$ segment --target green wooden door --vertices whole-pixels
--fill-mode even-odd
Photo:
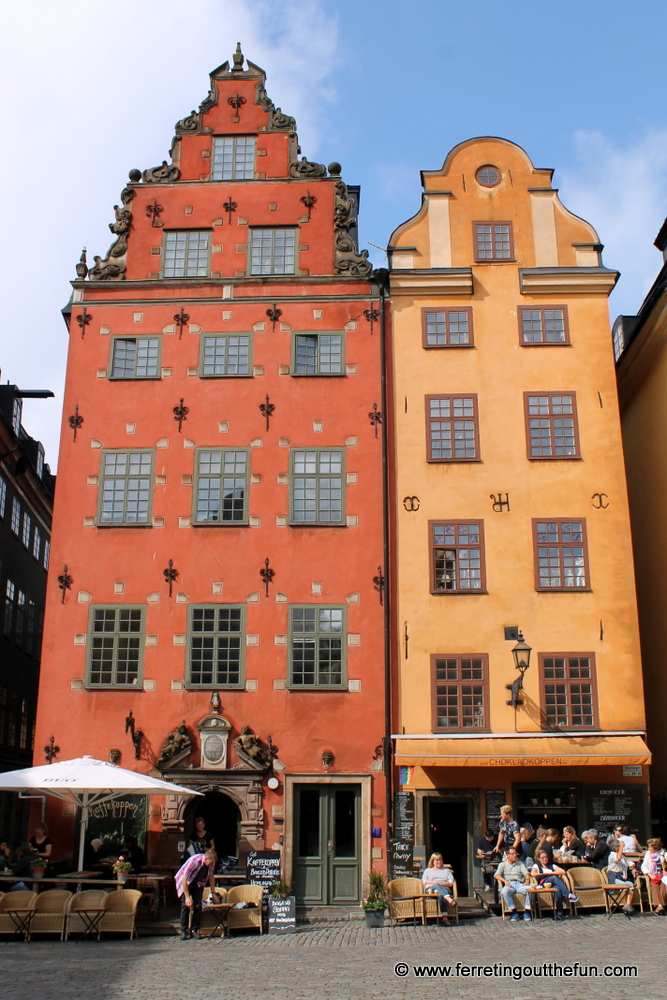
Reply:
[[[298,902],[308,905],[345,905],[358,903],[360,899],[360,787],[351,785],[302,785],[295,788],[294,847],[295,887]]]

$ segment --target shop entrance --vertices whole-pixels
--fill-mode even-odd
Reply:
[[[470,866],[472,855],[472,803],[467,799],[454,799],[448,800],[425,798],[426,863],[433,852],[442,854],[444,863],[451,865],[454,871],[459,896],[468,896],[471,876]]]
[[[300,785],[295,787],[294,843],[294,862],[295,890],[298,903],[309,905],[332,905],[357,903],[360,898],[360,813],[361,791],[360,786],[328,785]]]
[[[240,813],[236,804],[224,793],[217,791],[205,793],[203,798],[197,797],[187,804],[184,815],[184,833],[186,841],[189,840],[194,829],[195,817],[203,817],[208,835],[214,840],[216,851],[220,859],[227,856],[237,857],[240,832]]]

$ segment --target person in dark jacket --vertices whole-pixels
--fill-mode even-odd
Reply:
[[[583,833],[583,838],[586,848],[584,859],[591,864],[600,869],[606,866],[609,853],[609,847],[605,839],[600,839],[597,830],[591,829]]]
[[[29,886],[22,880],[25,878],[30,879],[32,871],[31,862],[36,855],[29,843],[23,843],[20,847],[17,853],[17,859],[11,869],[12,873],[19,881],[11,886],[11,891],[25,890],[29,890]]]

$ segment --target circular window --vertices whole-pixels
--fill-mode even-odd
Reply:
[[[490,165],[484,165],[477,170],[476,179],[479,184],[486,187],[493,187],[499,184],[501,180],[501,174],[497,167]]]

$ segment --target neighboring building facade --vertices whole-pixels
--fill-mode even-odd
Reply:
[[[22,425],[23,398],[43,398],[54,394],[47,390],[21,390],[16,385],[0,385],[0,585],[2,597],[2,632],[0,638],[0,772],[29,766],[32,760],[47,574],[49,562],[52,511],[55,480],[44,460],[42,443],[30,437]],[[25,836],[29,803],[12,794],[0,792],[0,837],[7,838],[12,847]]]
[[[619,316],[614,325],[614,350],[617,361],[617,374],[636,572],[640,633],[646,695],[647,729],[653,757],[651,769],[651,802],[653,817],[659,824],[660,836],[667,837],[667,734],[665,730],[667,699],[665,662],[667,654],[667,588],[663,568],[667,550],[667,523],[664,510],[664,489],[667,478],[667,392],[667,219],[654,242],[663,255],[663,266],[636,316]]]
[[[385,792],[381,748],[384,734],[383,607],[374,580],[383,561],[382,437],[373,414],[381,408],[380,338],[371,265],[356,247],[357,189],[344,185],[338,163],[325,167],[300,157],[294,119],[276,109],[264,90],[265,74],[237,50],[232,68],[226,63],[212,73],[210,93],[198,110],[177,123],[170,164],[131,174],[111,228],[116,242],[88,273],[80,261],[69,318],[70,340],[61,453],[62,486],[55,511],[54,566],[66,565],[73,582],[63,605],[55,579],[49,593],[37,741],[55,733],[61,760],[87,754],[167,777],[206,793],[203,799],[146,807],[138,801],[93,818],[100,834],[148,833],[149,860],[175,859],[201,813],[221,855],[235,856],[251,849],[278,849],[301,902],[312,904],[356,903],[373,858],[382,866]],[[72,851],[73,821],[49,804],[61,857]]]
[[[503,139],[481,138],[461,143],[448,154],[442,170],[424,171],[421,211],[396,230],[390,243],[396,488],[394,567],[398,718],[395,743],[401,790],[415,795],[415,843],[443,853],[456,869],[460,893],[468,893],[474,880],[472,839],[498,820],[499,805],[510,802],[520,823],[609,828],[621,814],[645,838],[648,764],[629,522],[607,303],[618,274],[601,266],[599,238],[591,226],[564,209],[551,185],[552,171],[535,169],[523,149]],[[533,651],[521,690],[512,656],[519,628]]]

